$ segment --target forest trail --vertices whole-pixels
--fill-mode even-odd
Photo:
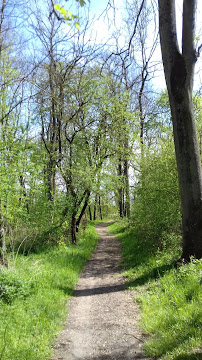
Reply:
[[[138,327],[139,315],[139,311],[133,300],[134,292],[125,290],[124,278],[121,275],[120,261],[121,259],[119,242],[106,229],[108,223],[103,223],[96,226],[100,239],[96,250],[84,269],[76,288],[74,296],[68,304],[68,317],[66,325],[59,337],[57,343],[54,348],[55,354],[52,360],[121,360],[146,360],[142,350],[142,335]]]

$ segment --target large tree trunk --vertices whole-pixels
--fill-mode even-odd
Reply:
[[[184,0],[183,17],[183,44],[182,53],[180,52],[177,41],[176,29],[175,0],[159,0],[159,11],[160,33],[161,45],[164,68],[170,103],[173,125],[175,147],[179,180],[182,214],[183,246],[182,258],[189,260],[192,255],[198,258],[202,258],[202,186],[201,163],[194,116],[192,94],[194,66],[196,59],[194,45],[194,29],[196,0]]]

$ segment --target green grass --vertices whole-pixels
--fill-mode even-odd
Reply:
[[[63,325],[67,314],[66,304],[68,297],[72,295],[76,282],[81,271],[86,262],[90,257],[92,252],[95,248],[98,237],[93,225],[89,225],[79,241],[77,246],[67,246],[61,242],[58,247],[52,247],[41,253],[36,254],[32,254],[28,256],[19,255],[16,260],[15,264],[10,263],[10,268],[0,273],[0,360],[42,360],[49,359],[52,353],[51,346],[54,342],[56,336]]]
[[[202,359],[202,274],[202,260],[197,262],[194,258],[191,263],[182,266],[177,269],[174,268],[174,262],[179,256],[179,247],[174,245],[178,243],[178,239],[172,233],[170,236],[171,247],[167,249],[165,248],[161,251],[157,251],[153,243],[147,239],[143,239],[137,231],[129,228],[127,223],[114,223],[108,227],[120,240],[122,245],[124,274],[128,280],[128,286],[137,289],[138,295],[136,300],[141,304],[142,314],[142,319],[141,324],[145,332],[150,335],[149,339],[145,345],[145,350],[148,356],[164,360],[198,360]]]

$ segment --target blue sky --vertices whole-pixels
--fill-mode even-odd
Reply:
[[[94,37],[96,35],[96,42],[107,42],[110,36],[114,26],[113,27],[114,14],[113,10],[108,11],[107,16],[104,16],[102,13],[106,8],[109,1],[107,0],[90,0],[90,16],[94,17],[95,21],[93,25],[93,29]],[[122,24],[122,18],[124,14],[125,0],[114,0],[115,5],[117,9],[116,16],[116,24],[117,28],[121,28]],[[182,17],[182,8],[183,0],[176,0],[176,7],[177,23],[179,43],[181,41]],[[198,0],[197,21],[197,25],[196,36],[201,35],[200,43],[202,43],[202,0]],[[197,76],[195,76],[195,88],[198,88],[202,82],[202,53],[201,56],[197,63],[196,70]],[[158,87],[160,83],[164,88],[165,86],[164,77],[163,72],[155,84]],[[160,48],[156,54],[156,58],[161,58]],[[108,29],[110,21],[111,21],[111,29]]]
[[[89,40],[90,38],[93,44],[94,41],[98,44],[105,44],[110,45],[113,50],[114,41],[111,37],[112,33],[116,28],[120,31],[119,42],[119,46],[125,48],[128,44],[131,35],[124,33],[126,25],[122,21],[124,14],[125,4],[125,0],[90,0],[90,4],[87,4],[85,8],[80,8],[81,12],[86,11],[89,5],[89,12],[91,20],[93,19],[93,22],[88,33]],[[183,0],[176,0],[176,7],[177,23],[179,43],[181,41],[182,23],[182,10]],[[199,89],[202,85],[202,51],[201,56],[198,60],[196,66],[195,86],[195,90]],[[198,0],[197,23],[197,27],[196,34],[197,36],[201,35],[201,38],[198,43],[197,46],[202,42],[202,0]],[[153,80],[153,84],[157,91],[160,91],[165,88],[164,74],[162,70],[158,72],[158,77],[156,76]],[[158,47],[155,52],[154,56],[152,60],[155,62],[161,60],[161,54],[160,47]],[[112,8],[111,9],[107,8],[108,3],[115,4],[116,10],[117,8],[116,15],[114,19],[114,12]],[[64,5],[68,10],[68,2]],[[151,38],[150,44],[154,43],[152,38]],[[105,12],[106,7],[109,11]],[[75,12],[73,9],[72,11],[73,15]],[[88,0],[85,1],[88,3]],[[158,18],[156,21],[158,22]]]

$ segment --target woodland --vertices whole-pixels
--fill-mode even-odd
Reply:
[[[149,334],[157,334],[157,340],[147,346],[148,355],[163,359],[201,359],[201,331],[202,213],[201,209],[202,193],[201,161],[202,145],[202,88],[199,80],[193,92],[194,64],[201,64],[200,25],[196,21],[197,33],[193,31],[195,2],[185,1],[182,46],[182,53],[174,36],[175,30],[165,26],[165,16],[174,19],[174,1],[159,0],[159,4],[155,1],[125,0],[122,20],[117,20],[116,1],[108,2],[104,11],[96,16],[104,19],[111,29],[108,42],[95,39],[94,19],[91,15],[91,3],[84,0],[61,3],[50,0],[0,0],[0,7],[0,319],[0,360],[48,359],[50,343],[64,320],[66,299],[71,295],[80,271],[96,245],[97,237],[93,224],[104,219],[116,220],[111,229],[122,242],[125,274],[139,291],[143,315],[143,326]],[[163,71],[164,64],[167,86],[156,85]],[[159,322],[147,323],[146,314],[153,311]],[[168,330],[160,334],[160,324],[163,320]],[[61,291],[68,272],[68,289]],[[161,297],[164,292],[168,297],[164,304]],[[155,313],[162,303],[161,316]],[[178,344],[174,343],[173,334],[177,334]],[[200,80],[200,73],[198,69],[195,76]],[[153,286],[158,282],[158,294]],[[158,16],[160,16],[160,38],[159,33]],[[188,21],[188,13],[194,16]],[[168,327],[167,318],[172,319]],[[47,283],[55,284],[52,289]]]

